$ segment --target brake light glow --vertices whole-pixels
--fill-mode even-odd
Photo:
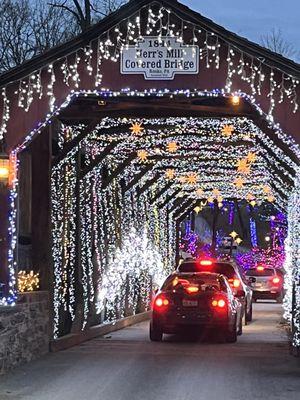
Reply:
[[[262,266],[257,266],[256,270],[257,268],[257,271],[264,271],[265,268]]]
[[[239,288],[241,284],[240,279],[236,278],[233,279],[233,278],[229,279],[228,279],[230,286],[234,288]]]
[[[233,287],[236,288],[240,287],[241,282],[240,281],[239,279],[234,279],[233,282]]]
[[[214,299],[212,302],[212,306],[216,308],[218,307],[219,308],[223,309],[226,305],[226,303],[224,299],[218,299],[220,300]]]
[[[210,260],[200,260],[200,265],[205,266],[210,266],[214,263]]]
[[[274,284],[278,284],[280,282],[280,278],[276,277],[272,279],[272,281]]]
[[[199,291],[199,287],[195,286],[189,286],[184,289],[190,294],[198,293]]]
[[[160,308],[161,307],[165,306],[165,307],[169,305],[169,300],[165,298],[159,297],[155,300],[155,305]]]

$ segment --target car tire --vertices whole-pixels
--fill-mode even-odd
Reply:
[[[276,297],[276,302],[281,304],[283,301],[283,295],[282,291],[279,295],[279,296]]]
[[[253,311],[252,302],[250,305],[250,309],[248,313],[246,310],[246,316],[245,318],[247,322],[251,322],[252,320],[253,315]],[[247,308],[246,309],[247,311]]]
[[[149,332],[150,340],[154,342],[161,342],[163,337],[163,333],[161,329],[156,325],[151,322],[150,324],[150,328]]]
[[[226,341],[229,343],[235,343],[237,340],[237,336],[236,319],[235,322],[233,326],[232,327],[228,327],[226,333]]]
[[[243,323],[242,318],[240,318],[239,327],[237,333],[238,336],[241,336],[243,332]]]

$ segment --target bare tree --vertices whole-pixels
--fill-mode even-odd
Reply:
[[[56,45],[65,41],[76,34],[76,25],[70,17],[61,9],[55,9],[48,7],[44,8],[38,0],[35,4],[32,0],[3,0],[0,4],[0,72],[6,71],[43,52]]]
[[[270,33],[265,35],[261,36],[261,44],[265,47],[276,53],[280,54],[288,58],[292,58],[296,57],[297,53],[297,51],[293,45],[284,39],[283,35],[281,30],[273,28]]]
[[[118,8],[127,1],[121,0],[57,0],[48,4],[54,8],[59,8],[64,10],[71,14],[79,26],[81,31],[83,32],[100,19],[112,12],[118,9]]]

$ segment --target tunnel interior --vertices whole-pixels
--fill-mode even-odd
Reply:
[[[21,241],[32,240],[32,267],[42,274],[42,283],[47,290],[53,281],[53,329],[55,338],[74,331],[148,310],[151,304],[151,293],[175,268],[180,256],[180,247],[187,222],[193,223],[195,211],[213,216],[234,204],[242,213],[245,208],[254,218],[257,209],[268,208],[286,215],[294,187],[297,167],[297,158],[284,135],[279,137],[251,104],[241,97],[238,104],[233,105],[231,98],[217,95],[176,93],[131,95],[127,93],[119,96],[87,94],[78,96],[56,116],[55,120],[20,156],[20,197],[32,197],[30,212],[21,208],[25,201],[20,201],[19,226],[24,231],[28,218],[32,221],[31,238],[21,235]],[[32,159],[28,168],[28,153]],[[234,228],[229,223],[227,233]],[[28,185],[28,172],[32,181]],[[45,156],[50,150],[50,158]],[[25,256],[19,253],[19,259]]]

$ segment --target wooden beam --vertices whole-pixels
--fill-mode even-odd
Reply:
[[[161,204],[160,204],[157,206],[161,209],[163,208],[173,199],[180,193],[182,189],[180,188],[181,189],[177,189],[172,195],[168,196],[167,197],[165,201]]]
[[[94,160],[92,160],[90,164],[82,171],[81,170],[80,179],[81,179],[90,172],[106,158],[111,152],[121,141],[120,140],[112,142],[110,145],[109,145],[97,156],[96,156]]]
[[[155,183],[156,183],[159,178],[160,178],[160,174],[157,173],[152,179],[145,183],[142,187],[137,189],[137,194],[139,198],[145,191],[146,191]]]
[[[154,204],[168,189],[172,187],[173,183],[174,182],[170,182],[161,190],[150,200],[150,204]]]
[[[124,193],[125,193],[138,183],[147,173],[153,169],[155,165],[153,164],[148,164],[142,171],[135,176],[133,180],[128,183],[129,184],[124,187]]]
[[[176,219],[181,216],[182,213],[185,212],[186,209],[189,208],[189,212],[188,210],[187,213],[191,212],[191,205],[196,203],[195,199],[188,198],[182,205],[180,208],[174,211],[174,218]]]
[[[117,178],[124,170],[135,158],[136,160],[136,153],[131,153],[128,158],[116,168],[113,172],[107,179],[105,182],[103,182],[102,188],[103,190],[107,188],[113,180]]]
[[[56,165],[60,162],[67,156],[69,152],[79,145],[80,142],[84,139],[86,135],[93,131],[99,122],[98,120],[92,120],[84,130],[75,138],[66,144],[66,145],[60,153],[52,162],[52,166]]]

